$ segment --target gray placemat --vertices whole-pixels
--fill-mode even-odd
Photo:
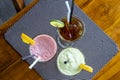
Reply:
[[[86,63],[94,68],[94,72],[93,73],[89,73],[85,71],[83,71],[77,75],[75,76],[66,76],[60,73],[58,69],[57,70],[56,60],[59,53],[59,52],[63,49],[58,46],[58,48],[57,53],[53,59],[47,62],[41,63],[40,62],[35,65],[34,68],[45,80],[52,80],[61,79],[65,80],[74,79],[74,80],[79,79],[77,80],[84,79],[88,80],[90,79],[109,61],[117,52],[118,50],[116,44],[92,21],[76,6],[75,6],[73,14],[84,21],[85,27],[86,27],[86,31],[84,35],[80,40],[75,43],[74,47],[80,49],[83,53],[85,57]],[[49,23],[50,20],[53,19],[60,19],[67,15],[67,9],[64,3],[65,0],[40,0],[40,2],[35,6],[23,17],[17,23],[13,25],[13,27],[8,30],[5,35],[5,39],[23,56],[25,56],[29,55],[29,45],[23,43],[21,39],[20,38],[21,33],[23,32],[33,38],[40,34],[48,34],[54,38],[56,41],[57,33],[56,28],[53,28]],[[30,57],[27,61],[31,64],[34,60],[31,58]]]
[[[0,26],[3,22],[0,18]]]

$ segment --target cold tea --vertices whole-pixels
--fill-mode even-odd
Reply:
[[[63,17],[62,22],[64,22],[64,27],[62,28],[58,28],[58,32],[61,39],[68,41],[71,41],[69,42],[74,41],[78,39],[83,35],[84,31],[84,24],[81,22],[83,21],[81,21],[75,17],[72,17],[71,22],[72,23],[68,23],[66,18],[64,18]]]

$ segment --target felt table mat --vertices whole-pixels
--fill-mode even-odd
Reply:
[[[0,20],[0,25],[2,25],[2,23],[3,23],[1,19]]]
[[[85,33],[83,37],[80,40],[76,41],[74,46],[73,47],[77,48],[82,52],[85,57],[85,60],[87,64],[93,67],[94,71],[93,73],[88,73],[90,72],[83,71],[78,74],[74,76],[67,76],[60,73],[57,67],[56,60],[59,53],[62,49],[58,44],[58,48],[57,52],[54,58],[51,60],[47,62],[40,62],[35,65],[34,68],[45,80],[50,80],[63,79],[67,80],[72,79],[77,80],[75,79],[81,80],[85,79],[88,80],[92,78],[110,59],[116,54],[118,50],[116,44],[99,28],[82,10],[76,6],[75,5],[73,15],[77,17],[83,21],[85,25]],[[29,55],[29,45],[23,43],[20,37],[21,33],[24,33],[33,38],[40,34],[47,34],[53,37],[56,41],[57,43],[57,29],[51,26],[50,24],[50,20],[53,19],[57,19],[61,20],[63,17],[67,16],[67,10],[66,6],[64,2],[66,0],[40,0],[40,2],[36,5],[26,14],[17,22],[7,31],[5,35],[5,39],[17,50],[22,57]],[[26,61],[30,64],[35,60],[31,58],[30,58]],[[70,2],[72,0],[69,0],[69,4]]]

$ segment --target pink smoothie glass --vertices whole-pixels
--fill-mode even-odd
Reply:
[[[33,40],[35,41],[35,44],[31,45],[30,44],[29,50],[31,55],[34,55],[33,58],[36,59],[39,57],[40,57],[39,62],[43,62],[48,61],[54,57],[56,53],[57,49],[57,45],[55,40],[50,36],[45,34],[40,35],[36,36]]]

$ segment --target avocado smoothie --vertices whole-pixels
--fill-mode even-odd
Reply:
[[[69,75],[70,76],[78,74],[82,69],[80,68],[80,64],[85,64],[85,59],[82,53],[79,49],[70,47],[70,48],[63,49],[58,56],[57,61],[57,66],[60,72],[66,75]]]

